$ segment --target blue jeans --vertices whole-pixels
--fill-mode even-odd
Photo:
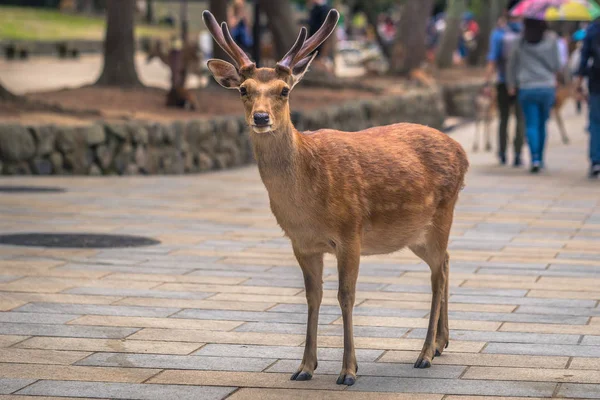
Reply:
[[[600,164],[600,93],[591,93],[589,97],[589,121],[590,143],[590,159],[593,164]]]
[[[526,133],[531,155],[532,162],[536,162],[543,163],[543,158],[546,139],[546,125],[549,118],[552,107],[555,101],[555,88],[551,87],[543,88],[520,89],[518,96],[525,118]]]

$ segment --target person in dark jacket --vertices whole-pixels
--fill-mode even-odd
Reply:
[[[512,109],[516,119],[516,129],[514,141],[514,159],[513,164],[516,168],[522,165],[521,153],[524,141],[524,117],[520,105],[517,100],[516,96],[509,96],[506,81],[506,70],[510,48],[509,48],[518,37],[522,30],[522,25],[518,19],[507,16],[501,18],[496,29],[492,33],[490,40],[490,50],[487,58],[488,62],[487,81],[491,82],[494,72],[497,73],[496,87],[499,116],[499,130],[498,135],[499,143],[498,156],[502,165],[506,164],[507,160],[506,152],[508,141],[508,124]],[[509,18],[508,22],[505,18]]]
[[[589,25],[583,43],[577,82],[577,90],[579,98],[583,98],[583,80],[586,76],[588,81],[589,130],[590,142],[589,146],[590,168],[590,178],[598,178],[600,175],[600,23],[598,20]]]

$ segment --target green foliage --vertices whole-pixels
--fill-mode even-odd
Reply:
[[[105,18],[76,15],[63,13],[55,10],[23,7],[0,6],[0,39],[25,40],[35,40],[46,41],[66,39],[79,39],[102,40],[105,32]],[[175,31],[159,27],[152,27],[139,24],[136,27],[136,34],[142,36],[153,36],[168,37]]]

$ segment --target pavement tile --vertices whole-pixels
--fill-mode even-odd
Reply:
[[[135,289],[106,288],[85,287],[83,288],[76,288],[65,291],[65,293],[88,295],[118,296],[125,297],[154,298],[163,299],[161,298],[170,299],[203,299],[212,296],[214,293],[190,292],[166,291]]]
[[[561,369],[566,367],[569,357],[560,357],[528,356],[496,354],[466,353],[444,352],[442,356],[435,358],[434,364],[449,365],[488,366],[511,367],[526,367],[530,368],[534,367],[543,368],[557,368]],[[392,350],[386,352],[377,362],[389,362],[406,363],[412,365],[419,356],[419,352],[413,351],[398,351]],[[448,348],[452,348],[452,342]]]
[[[237,371],[260,372],[277,360],[272,358],[224,357],[195,356],[144,354],[108,353],[96,353],[76,363],[80,366],[111,367],[144,368],[171,369],[209,370],[224,371]]]
[[[21,312],[67,314],[79,314],[102,315],[146,317],[166,317],[179,311],[179,308],[150,307],[99,305],[69,304],[53,303],[30,303],[15,310]]]
[[[172,341],[177,342],[203,342],[229,344],[279,345],[290,345],[297,346],[304,342],[305,335],[268,334],[247,332],[225,332],[203,331],[164,329],[145,328],[128,338],[134,340]]]
[[[406,327],[413,328],[426,328],[428,325],[428,319],[420,318],[373,317],[367,316],[354,316],[353,321],[354,325],[361,326],[367,325],[368,326]],[[495,331],[500,327],[501,323],[497,322],[491,322],[456,320],[451,319],[449,322],[451,330],[458,329],[487,331]],[[340,324],[343,322],[341,318],[334,322]]]
[[[192,300],[170,299],[140,298],[131,297],[116,302],[115,305],[141,306],[147,308],[163,307],[178,308],[203,309],[226,310],[230,310],[263,311],[273,306],[276,303],[262,302],[228,301],[204,300]]]
[[[569,369],[584,370],[594,370],[596,371],[600,369],[600,358],[573,358],[570,365],[569,364]]]
[[[0,335],[0,348],[4,348],[9,347],[26,339],[27,339],[27,336],[9,335]]]
[[[252,286],[203,284],[181,283],[166,283],[154,288],[157,291],[180,291],[220,293],[258,294],[281,295],[295,295],[301,292],[301,290],[285,287],[270,287]],[[305,288],[303,282],[301,288]]]
[[[238,285],[246,280],[243,278],[218,277],[210,276],[195,276],[183,275],[161,274],[112,273],[106,277],[112,280],[139,281],[144,281],[166,283],[166,282],[173,283],[192,283],[212,285]]]
[[[377,376],[419,378],[431,378],[456,379],[462,374],[466,367],[451,365],[441,365],[425,369],[418,369],[409,364],[386,363],[364,362],[359,362],[360,376]],[[267,372],[274,372],[291,374],[297,370],[299,365],[299,360],[280,360],[268,368]],[[341,367],[340,361],[329,361],[319,360],[319,365],[316,373],[321,374],[338,375],[340,371]]]
[[[374,392],[363,393],[359,392],[336,392],[324,390],[307,390],[297,389],[292,392],[279,389],[271,389],[243,388],[230,396],[227,400],[252,400],[256,399],[267,400],[279,400],[284,398],[288,400],[300,400],[309,398],[315,400],[410,400],[418,398],[424,400],[441,400],[442,395],[404,394],[378,393]]]
[[[62,314],[52,314],[29,312],[4,312],[0,314],[0,322],[21,323],[30,323],[53,324],[63,324],[73,320],[79,317],[78,315]]]
[[[464,374],[463,379],[486,380],[530,381],[547,382],[580,383],[600,383],[600,375],[597,371],[568,369],[515,368],[499,367],[472,367]]]
[[[203,345],[203,343],[190,343],[159,341],[148,341],[128,340],[68,338],[50,337],[33,337],[18,344],[18,348],[44,349],[77,351],[137,353],[146,354],[189,354]]]
[[[164,400],[170,399],[191,400],[203,399],[201,400],[220,400],[232,392],[235,388],[227,387],[205,387],[199,386],[191,387],[187,387],[167,385],[156,385],[125,383],[106,383],[84,382],[54,381],[42,380],[18,392],[20,394],[39,396],[53,396],[94,397],[101,393],[101,396],[116,399]]]
[[[225,385],[239,387],[266,388],[275,388],[306,389],[311,391],[316,390],[341,391],[345,389],[342,385],[336,385],[335,380],[331,376],[315,374],[310,382],[310,385],[306,385],[306,382],[290,381],[290,374],[243,372],[212,371],[170,370],[166,370],[149,380],[148,383],[157,384],[190,385],[198,385],[221,386]]]
[[[561,386],[557,394],[558,397],[572,398],[595,399],[600,399],[600,385],[596,384],[580,384],[568,383]]]
[[[108,338],[117,339],[124,338],[138,331],[138,329],[132,328],[98,327],[75,326],[65,325],[35,324],[2,323],[0,326],[0,334],[15,335],[53,336],[92,338]]]
[[[236,321],[199,320],[187,319],[161,318],[132,317],[114,316],[84,316],[68,323],[72,325],[99,326],[134,327],[147,328],[162,328],[206,330],[217,331],[229,331],[239,326],[244,322]]]
[[[574,334],[552,334],[532,333],[510,332],[500,332],[478,331],[450,329],[450,339],[455,340],[495,342],[514,343],[529,343],[568,344],[578,344],[581,336]],[[410,338],[425,338],[427,331],[426,329],[414,329],[405,337]]]
[[[449,310],[454,311],[477,312],[503,312],[510,313],[517,307],[513,305],[476,304],[451,303],[449,305]],[[368,300],[360,304],[361,307],[397,308],[404,309],[413,309],[430,310],[431,304],[427,302],[419,303],[400,302],[396,301],[382,300]]]
[[[161,370],[156,369],[128,368],[105,368],[82,366],[49,365],[29,364],[3,363],[0,366],[0,376],[15,379],[38,379],[61,380],[87,381],[106,382],[142,382],[155,375]]]
[[[4,378],[0,378],[0,394],[9,394],[15,392],[20,389],[29,385],[35,381],[35,379],[18,379]]]
[[[454,394],[471,395],[540,397],[551,397],[556,385],[555,383],[537,382],[486,381],[484,385],[479,381],[459,379],[427,379],[401,378],[377,377],[362,377],[357,380],[356,384],[348,389],[350,391],[364,391],[418,393],[433,393]]]
[[[581,357],[600,357],[600,348],[593,346],[564,345],[544,344],[538,344],[498,343],[489,343],[484,351],[485,353],[502,354],[536,355],[560,356]]]
[[[219,310],[209,310],[189,309],[183,310],[176,314],[172,315],[172,319],[184,318],[189,319],[206,319],[234,321],[255,322],[284,323],[305,324],[307,320],[306,311],[306,306],[303,306],[304,310],[304,314],[298,314],[289,312],[257,311],[241,311]],[[328,324],[338,319],[338,315],[325,314],[321,314],[319,319],[320,323]]]
[[[284,359],[301,360],[304,352],[304,347],[278,346],[235,345],[225,344],[208,344],[192,354],[194,355],[216,357],[243,357]],[[331,348],[319,348],[317,354],[319,360],[341,360],[343,355],[343,349]],[[383,350],[376,350],[356,349],[356,356],[358,361],[369,361],[374,362],[383,354]]]
[[[449,311],[449,320],[456,319],[478,321],[502,321],[506,323],[513,322],[521,322],[527,325],[536,323],[553,324],[558,324],[583,325],[587,323],[590,317],[582,316],[558,315],[528,314],[514,313],[495,313],[473,312],[465,312]],[[551,329],[548,333],[552,333]]]
[[[423,340],[417,339],[376,338],[366,337],[355,337],[355,348],[372,349],[395,350],[421,350],[423,346]],[[456,340],[444,351],[454,352],[479,353],[484,346],[485,342],[460,341]],[[335,336],[319,336],[318,339],[319,346],[328,347],[343,347],[343,338]]]
[[[560,334],[587,335],[600,335],[600,325],[574,325],[542,324],[526,323],[528,324],[518,323],[507,323],[502,324],[500,331],[513,332],[528,332],[537,333]]]
[[[74,363],[90,355],[90,352],[72,351],[66,351],[44,350],[32,349],[10,348],[6,349],[2,348],[0,351],[0,363],[19,363],[69,365]]]
[[[296,324],[280,323],[258,322],[247,322],[234,330],[238,332],[258,332],[273,333],[296,334],[305,334],[306,330],[306,323],[300,323]],[[395,337],[403,337],[409,330],[409,328],[358,326],[354,326],[353,330],[355,337],[380,337],[384,338]],[[322,324],[318,326],[318,334],[326,336],[343,336],[343,325],[324,325]]]

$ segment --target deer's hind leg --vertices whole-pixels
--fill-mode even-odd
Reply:
[[[436,212],[429,230],[426,234],[424,243],[409,247],[415,254],[428,264],[431,270],[432,300],[429,323],[426,338],[421,352],[415,364],[415,368],[429,368],[434,357],[441,355],[449,342],[448,311],[449,263],[449,256],[447,252],[447,247],[453,215],[454,202],[450,205],[445,205]]]

